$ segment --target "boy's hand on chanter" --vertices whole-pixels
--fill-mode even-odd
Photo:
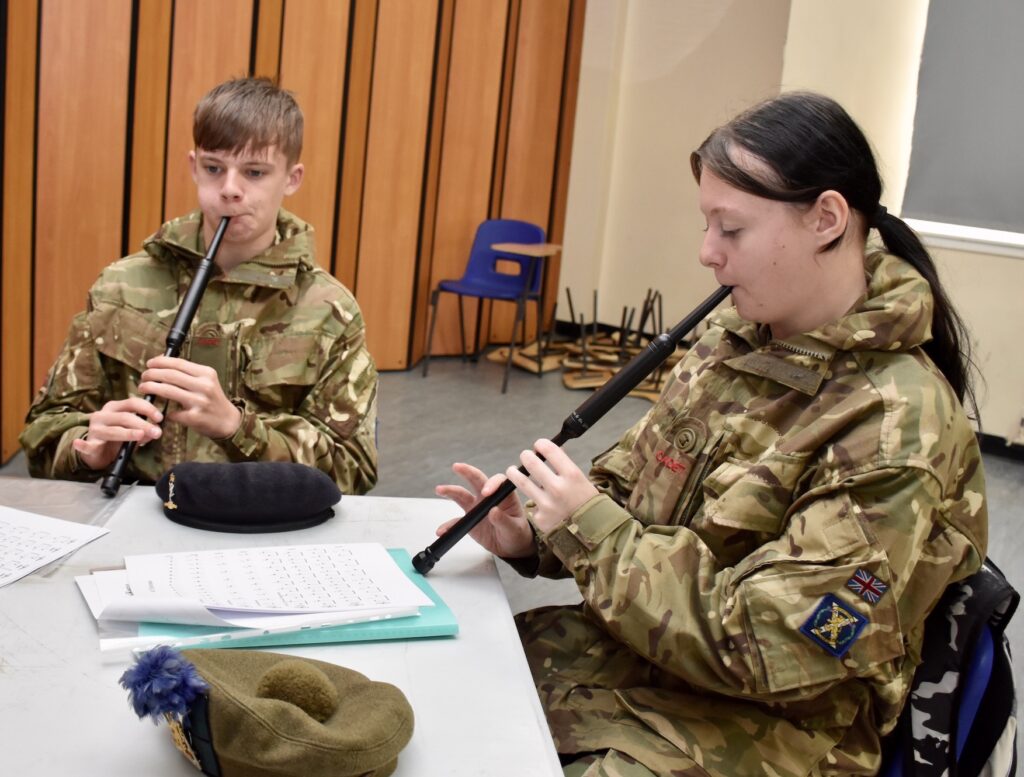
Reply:
[[[141,393],[162,398],[176,405],[177,409],[168,412],[168,418],[191,428],[210,439],[224,439],[232,436],[237,430],[241,422],[241,412],[225,395],[216,372],[213,368],[197,364],[181,358],[158,356],[149,360],[138,387]]]
[[[103,470],[113,462],[124,442],[135,441],[141,446],[161,436],[162,432],[158,425],[163,419],[162,413],[152,404],[141,397],[133,397],[126,399],[106,402],[101,409],[90,414],[88,430],[85,437],[73,441],[72,445],[83,465],[92,470]]]

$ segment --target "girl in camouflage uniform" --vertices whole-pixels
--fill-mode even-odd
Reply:
[[[592,775],[712,775],[716,777],[875,774],[880,764],[880,738],[894,727],[920,656],[924,620],[948,584],[977,570],[986,552],[987,518],[980,453],[961,401],[971,397],[966,336],[936,276],[931,259],[911,229],[880,206],[881,184],[871,150],[860,129],[837,103],[818,95],[792,92],[755,107],[714,132],[690,158],[708,226],[699,260],[732,290],[733,307],[712,316],[710,329],[679,363],[656,406],[584,475],[560,449],[544,439],[520,456],[531,477],[510,468],[505,474],[531,501],[528,512],[511,496],[472,532],[478,541],[528,575],[573,575],[583,598],[581,606],[538,609],[519,617],[520,632],[552,732],[568,773]],[[438,492],[467,508],[501,482],[464,463],[452,468],[469,486],[439,486]],[[885,252],[866,248],[871,227],[881,235]]]

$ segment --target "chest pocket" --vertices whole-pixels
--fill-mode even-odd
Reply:
[[[319,338],[315,335],[284,335],[284,336],[252,340],[242,344],[241,349],[244,362],[243,377],[247,398],[273,411],[284,410],[290,412],[298,408],[318,380],[325,358]]]
[[[636,476],[626,508],[635,517],[646,524],[675,525],[682,523],[690,512],[689,506],[704,474],[713,460],[723,437],[721,433],[709,440],[707,427],[702,420],[691,416],[678,419],[653,419],[640,434],[632,452],[633,468]]]
[[[150,320],[142,314],[130,308],[111,306],[104,306],[88,312],[88,321],[91,332],[103,333],[95,338],[95,346],[99,352],[120,365],[127,366],[127,371],[114,364],[107,368],[108,376],[118,394],[126,396],[137,393],[138,378],[145,369],[147,360],[165,352],[168,329]],[[121,386],[116,385],[123,381],[127,385]]]
[[[210,367],[216,372],[221,386],[228,397],[237,396],[238,366],[238,333],[236,324],[224,326],[214,322],[205,322],[195,328],[187,344],[188,350],[187,358],[194,363]]]
[[[691,528],[700,535],[722,564],[734,564],[765,543],[777,537],[782,530],[786,515],[794,499],[794,493],[808,466],[808,456],[773,452],[751,463],[730,458],[715,468],[702,481],[703,509],[692,521]]]

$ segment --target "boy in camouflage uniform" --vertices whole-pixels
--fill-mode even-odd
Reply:
[[[927,254],[907,227],[878,204],[881,186],[866,139],[843,109],[827,98],[797,92],[755,107],[712,135],[692,158],[708,229],[699,259],[733,290],[734,307],[714,315],[711,328],[682,359],[656,405],[617,445],[596,459],[588,478],[549,440],[520,456],[530,478],[510,467],[506,474],[532,502],[528,516],[513,496],[474,530],[474,537],[526,574],[573,575],[584,600],[580,606],[545,608],[519,616],[521,637],[554,738],[571,775],[708,775],[730,777],[875,774],[880,764],[880,740],[896,723],[920,658],[924,620],[948,584],[978,569],[986,552],[987,521],[980,453],[960,400],[970,391],[957,326]],[[470,487],[440,486],[437,491],[467,508],[500,483],[466,464],[454,466]],[[868,228],[877,228],[889,253],[865,251]]]
[[[151,484],[178,461],[294,461],[317,467],[331,476],[345,493],[366,493],[377,481],[375,434],[377,371],[365,345],[363,318],[351,292],[316,264],[312,228],[280,207],[283,199],[301,185],[302,114],[291,95],[264,79],[238,79],[216,86],[196,106],[189,163],[200,203],[199,210],[166,223],[143,244],[143,250],[106,267],[89,292],[87,309],[74,317],[67,340],[29,412],[21,440],[32,476],[94,480],[110,465],[125,440],[140,443],[129,464],[128,477]],[[205,292],[179,359],[161,355],[175,314],[219,222],[224,215],[232,217],[216,258],[218,271]],[[155,395],[155,405],[145,401],[144,395]]]

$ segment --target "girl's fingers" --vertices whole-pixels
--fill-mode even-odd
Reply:
[[[450,500],[454,502],[465,511],[471,508],[478,498],[461,486],[449,485],[435,487],[435,493],[439,496]]]

